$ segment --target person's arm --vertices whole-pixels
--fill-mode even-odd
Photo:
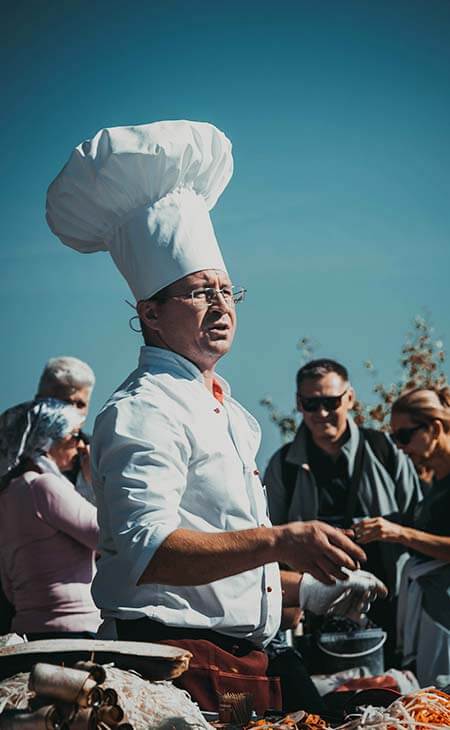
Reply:
[[[282,570],[280,572],[282,591],[282,598],[283,606],[287,608],[299,607],[299,590],[302,576],[299,572]]]
[[[367,544],[376,541],[391,542],[400,544],[409,549],[415,550],[435,559],[450,561],[450,537],[440,536],[429,533],[409,527],[394,523],[382,517],[378,517],[363,520],[355,526],[356,538],[359,544]]]
[[[241,573],[272,562],[283,562],[300,572],[307,570],[327,584],[344,575],[340,567],[356,568],[356,562],[365,559],[364,552],[340,531],[321,523],[294,523],[277,527],[259,527],[235,531],[207,532],[181,528],[179,509],[188,479],[188,465],[191,458],[191,445],[182,424],[172,416],[172,410],[164,403],[129,400],[106,409],[97,420],[93,442],[94,478],[106,510],[101,519],[107,521],[117,551],[129,567],[129,579],[136,584],[155,583],[170,585],[200,585]]]
[[[44,521],[55,529],[67,534],[78,542],[93,550],[97,547],[98,535],[97,513],[95,508],[75,491],[72,485],[66,480],[55,475],[46,473],[38,476],[30,485],[30,493],[34,503],[36,514]]]
[[[282,615],[280,628],[283,630],[290,629],[296,629],[302,618],[304,612],[300,609],[299,602],[299,591],[302,574],[292,571],[281,570],[280,573],[282,589]]]
[[[406,547],[412,549],[439,560],[450,561],[450,537],[440,536],[425,532],[409,527],[403,527],[400,536],[399,542]]]
[[[184,529],[178,529],[171,533],[159,547],[140,577],[138,583],[161,583],[169,585],[201,585],[259,567],[267,563],[278,562],[289,565],[296,571],[309,573],[325,584],[332,584],[336,578],[347,579],[341,568],[356,569],[358,560],[365,561],[365,554],[343,532],[318,521],[305,522],[295,522],[280,526],[255,528],[246,530],[216,533],[200,533]]]

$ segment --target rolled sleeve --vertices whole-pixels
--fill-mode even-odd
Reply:
[[[178,513],[180,501],[186,487],[190,447],[183,428],[173,420],[164,410],[146,402],[130,399],[120,403],[120,409],[114,405],[109,407],[98,420],[95,431],[94,456],[94,478],[100,489],[104,507],[102,511],[108,523],[105,531],[110,537],[114,549],[127,567],[130,581],[135,585],[163,541],[179,526],[180,520]]]

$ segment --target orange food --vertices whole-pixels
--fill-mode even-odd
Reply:
[[[303,724],[307,725],[313,730],[328,730],[329,726],[327,722],[322,719],[319,715],[313,714],[308,714],[305,720],[303,720]]]
[[[441,727],[450,727],[450,696],[443,691],[433,688],[428,688],[416,692],[410,695],[405,696],[402,701],[408,711],[413,718],[415,722]]]

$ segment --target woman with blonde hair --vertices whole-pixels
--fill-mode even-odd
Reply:
[[[398,638],[405,666],[415,660],[417,676],[422,685],[435,683],[437,675],[450,675],[450,387],[440,389],[418,388],[404,393],[393,403],[391,418],[391,435],[396,444],[409,456],[417,467],[425,467],[434,471],[435,481],[416,510],[412,520],[405,519],[399,524],[382,517],[364,520],[355,527],[356,539],[362,544],[378,541],[399,543],[408,549],[411,556],[403,572],[398,614]]]

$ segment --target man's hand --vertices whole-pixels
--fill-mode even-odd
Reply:
[[[293,522],[278,528],[281,532],[281,553],[280,561],[290,566],[299,573],[308,572],[324,585],[333,585],[337,579],[345,580],[348,576],[341,568],[347,568],[351,571],[357,569],[360,561],[366,561],[366,556],[362,549],[353,542],[344,532],[319,521]]]
[[[403,527],[382,517],[376,517],[359,521],[354,526],[355,537],[358,543],[365,544],[380,540],[390,542],[398,542],[402,536]]]
[[[347,580],[339,580],[332,586],[325,586],[307,573],[304,574],[300,584],[299,595],[299,604],[302,609],[308,610],[317,615],[323,615],[329,612],[339,616],[357,616],[368,611],[371,603],[378,597],[385,598],[388,592],[386,586],[374,575],[366,571],[357,570],[355,571],[345,571],[347,575]]]

